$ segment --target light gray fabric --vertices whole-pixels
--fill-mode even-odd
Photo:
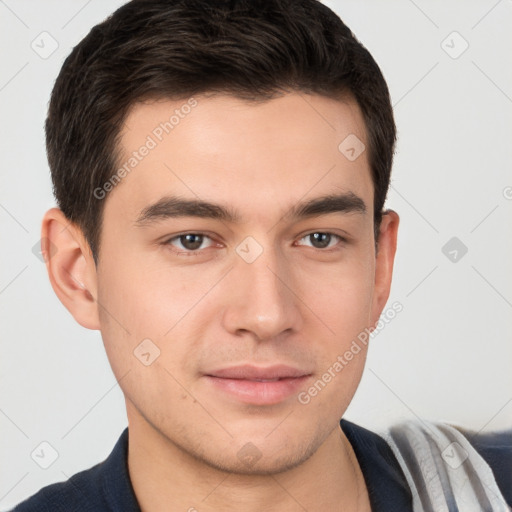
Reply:
[[[452,426],[446,424],[412,419],[397,424],[380,434],[389,444],[405,474],[413,495],[413,512],[510,512],[509,508],[499,489],[491,469],[462,433]]]

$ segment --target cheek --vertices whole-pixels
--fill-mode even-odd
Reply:
[[[300,282],[301,294],[305,304],[326,324],[340,341],[355,335],[369,325],[374,287],[374,260],[371,254],[362,251],[339,263],[322,266],[317,266],[313,269],[303,268],[296,277]]]
[[[322,354],[322,363],[318,365],[318,373],[308,387],[304,388],[297,396],[299,404],[298,411],[306,414],[310,417],[314,417],[320,424],[334,428],[338,421],[345,413],[357,390],[363,373],[367,352],[367,345],[360,343],[348,343],[342,344],[338,343],[335,347],[331,347],[330,355]]]
[[[136,266],[136,262],[126,256],[110,252],[108,258],[104,258],[98,269],[98,298],[101,332],[108,358],[117,376],[131,367],[137,362],[134,352],[139,344],[145,340],[151,340],[157,348],[152,351],[157,352],[161,345],[160,339],[163,331],[162,323],[167,309],[166,301],[160,299],[161,288],[159,284],[147,279],[146,273]]]
[[[151,367],[164,366],[172,372],[182,371],[190,359],[189,354],[199,347],[201,322],[206,322],[206,315],[198,318],[196,311],[203,306],[203,298],[207,295],[215,281],[215,276],[204,275],[199,278],[178,268],[168,269],[161,266],[142,264],[134,258],[120,255],[111,258],[100,267],[98,274],[98,301],[102,335],[107,354],[117,376],[131,368],[140,369],[140,362],[136,355],[150,353],[150,358],[157,357]]]
[[[318,373],[313,388],[306,390],[305,401],[310,400],[318,415],[325,415],[330,418],[343,414],[358,387],[364,368],[368,348],[367,329],[370,325],[371,308],[374,285],[374,258],[369,248],[351,258],[330,267],[318,268],[314,276],[309,272],[302,273],[303,277],[303,300],[311,309],[323,325],[319,331],[318,321],[312,321],[309,325],[310,338],[315,340],[313,351],[318,361]],[[320,332],[326,333],[319,337]]]
[[[98,292],[99,302],[104,307],[103,316],[117,319],[118,327],[124,327],[130,332],[134,339],[141,337],[150,337],[161,338],[182,318],[204,292],[201,280],[196,280],[191,287],[189,280],[185,279],[179,269],[172,269],[141,262],[136,257],[132,258],[126,255],[120,255],[116,258],[113,257],[102,266],[98,275],[99,288]]]
[[[175,404],[179,403],[186,395],[174,377],[183,382],[180,374],[187,362],[185,339],[179,335],[180,319],[186,317],[189,300],[177,300],[173,295],[186,293],[186,289],[178,284],[172,284],[170,278],[161,272],[152,272],[140,267],[136,272],[135,262],[128,259],[118,258],[115,264],[105,264],[98,276],[98,297],[102,336],[106,353],[113,371],[126,397],[142,410],[147,409],[146,400],[148,396],[153,396],[155,401],[165,388],[165,394]]]

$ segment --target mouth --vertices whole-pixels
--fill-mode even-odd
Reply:
[[[274,405],[280,403],[297,394],[311,376],[311,372],[285,365],[276,365],[268,367],[259,367],[251,365],[243,365],[215,370],[204,375],[207,382],[216,390],[233,399],[243,403],[257,405]]]

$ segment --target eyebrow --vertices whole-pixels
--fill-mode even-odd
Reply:
[[[168,218],[191,217],[206,218],[233,223],[239,222],[241,217],[236,211],[223,205],[196,199],[188,199],[171,196],[167,196],[144,208],[140,213],[135,224],[142,227]],[[351,192],[334,195],[328,195],[301,202],[293,206],[283,217],[299,220],[298,219],[334,213],[356,213],[365,214],[367,210],[365,203],[360,197]]]

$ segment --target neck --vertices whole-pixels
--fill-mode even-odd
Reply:
[[[299,466],[284,472],[267,475],[236,474],[223,472],[186,453],[146,422],[134,421],[129,427],[128,467],[132,484],[142,512],[166,512],[179,511],[202,512],[227,512],[243,510],[247,512],[276,511],[282,512],[309,511],[370,511],[368,495],[362,474],[351,446],[341,428],[334,429],[317,451],[306,461]]]

